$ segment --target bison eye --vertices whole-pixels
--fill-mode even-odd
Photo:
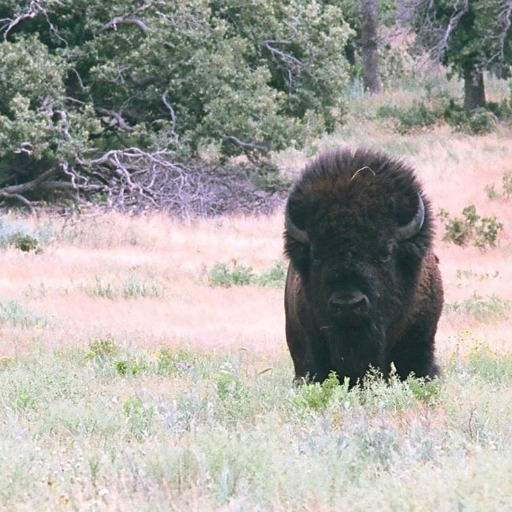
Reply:
[[[387,247],[381,251],[377,258],[379,262],[384,263],[388,263],[391,259],[393,248],[390,246]]]
[[[310,248],[310,253],[311,259],[313,263],[319,263],[320,259],[320,256],[318,251],[312,246]]]

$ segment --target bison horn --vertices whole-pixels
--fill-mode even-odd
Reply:
[[[397,240],[405,240],[410,238],[419,232],[424,222],[425,212],[425,208],[424,203],[422,198],[418,193],[418,201],[419,199],[418,209],[414,217],[409,224],[398,228],[396,236]]]
[[[301,243],[307,244],[309,242],[309,238],[305,230],[299,229],[294,223],[291,218],[289,210],[289,203],[287,203],[285,215],[285,225],[288,235],[294,239]]]

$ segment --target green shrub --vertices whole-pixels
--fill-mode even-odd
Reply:
[[[254,276],[252,267],[249,266],[239,265],[235,260],[230,267],[228,264],[219,262],[215,263],[209,273],[208,282],[211,287],[221,287],[242,286],[251,284]]]
[[[508,171],[503,174],[502,179],[502,193],[498,192],[494,183],[484,187],[487,196],[490,200],[503,199],[508,201],[512,195],[512,172]]]
[[[167,376],[177,374],[183,371],[187,371],[193,369],[193,364],[189,361],[193,358],[190,353],[184,350],[175,350],[165,347],[152,353],[156,356],[156,364],[155,373],[159,375],[165,375]]]
[[[110,282],[102,280],[100,277],[96,276],[95,278],[95,282],[94,286],[86,288],[87,294],[91,296],[112,299],[114,299],[116,293],[113,286]]]
[[[490,322],[503,319],[512,308],[512,302],[502,298],[494,294],[487,297],[484,297],[475,292],[470,298],[461,302],[446,303],[444,307],[445,311],[450,313],[463,313],[471,315],[476,319],[482,322]]]
[[[485,108],[479,108],[469,113],[467,112],[461,107],[452,102],[446,111],[445,114],[446,121],[450,124],[455,131],[478,135],[488,133],[494,130],[498,118],[490,111]]]
[[[331,372],[326,380],[320,384],[320,383],[305,384],[300,387],[298,395],[294,399],[294,405],[300,409],[309,409],[315,411],[322,411],[326,409],[330,402],[336,390],[340,389],[340,382],[335,372]],[[344,394],[348,393],[349,381],[346,379],[341,390]]]
[[[270,191],[277,191],[286,190],[290,188],[292,184],[292,181],[284,176],[278,168],[272,165],[264,165],[262,164],[257,167],[255,175],[255,181],[259,188]]]
[[[442,387],[441,381],[438,378],[430,381],[421,379],[409,378],[406,383],[416,399],[428,405],[432,405],[438,401]]]
[[[131,359],[119,359],[114,362],[114,366],[118,375],[123,377],[130,376],[136,376],[145,373],[149,367],[147,361],[143,358],[135,358]]]
[[[286,274],[287,268],[284,262],[278,259],[273,266],[258,275],[254,279],[254,283],[259,286],[274,288],[280,288],[284,286],[286,278]]]
[[[89,296],[111,299],[119,298],[128,299],[143,297],[159,298],[164,296],[165,289],[161,285],[150,278],[144,278],[134,274],[130,274],[128,278],[123,281],[119,284],[116,284],[112,281],[95,276],[95,285],[85,287],[85,291]]]
[[[492,273],[487,272],[485,273],[479,273],[475,272],[471,269],[467,270],[458,269],[456,273],[457,279],[474,279],[478,281],[482,281],[499,277],[500,272],[497,270]]]
[[[488,133],[494,130],[497,120],[495,115],[484,108],[478,108],[473,111],[469,114],[467,122],[468,130],[472,134],[478,135]]]
[[[492,185],[487,185],[484,187],[484,191],[485,191],[487,196],[490,200],[494,200],[498,198],[499,197],[499,193],[497,192],[494,184],[490,184]]]
[[[508,122],[512,121],[512,100],[504,98],[499,103],[497,102],[488,101],[486,105],[486,109],[494,115],[498,119],[502,121]]]
[[[310,137],[332,129],[343,119],[346,108],[343,92],[350,79],[349,66],[344,49],[353,33],[340,7],[322,2],[267,0],[207,2],[203,0],[151,2],[136,11],[137,24],[120,22],[117,27],[115,20],[133,20],[133,6],[128,2],[81,1],[78,6],[72,2],[50,1],[51,7],[10,0],[0,10],[2,20],[31,20],[27,23],[2,24],[0,50],[2,99],[0,103],[0,183],[5,186],[32,181],[51,169],[73,169],[74,173],[90,177],[100,157],[108,151],[137,148],[150,152],[168,150],[180,161],[196,158],[200,149],[215,144],[221,157],[244,155],[252,162],[261,162],[271,151],[302,144]],[[42,187],[34,193],[48,197],[48,187]],[[268,187],[276,184],[276,176],[267,175]],[[71,181],[67,173],[59,172],[57,179]],[[17,29],[7,34],[6,29],[15,25]],[[66,188],[58,186],[59,198]],[[102,190],[95,196],[102,201]]]
[[[478,376],[489,382],[496,384],[512,381],[512,356],[508,353],[499,353],[485,345],[479,344],[475,349],[471,351],[465,365],[465,370],[471,374]]]
[[[252,285],[273,288],[279,288],[284,286],[286,275],[286,267],[283,261],[277,260],[273,266],[259,274],[255,274],[252,267],[239,264],[234,260],[231,265],[220,262],[215,263],[208,274],[208,284],[213,287],[219,287],[242,286]]]
[[[32,236],[19,233],[9,236],[9,244],[23,252],[28,252],[33,251],[38,252],[40,251],[39,242],[37,239]]]
[[[394,130],[401,134],[405,134],[417,129],[428,128],[437,124],[443,119],[442,112],[437,109],[430,107],[423,101],[419,102],[414,102],[412,106],[407,107],[391,106],[381,106],[377,111],[377,118],[384,119],[393,119],[395,124]]]
[[[234,375],[228,373],[224,373],[217,378],[216,384],[217,390],[217,394],[220,400],[224,401],[229,399],[236,400],[240,400],[246,397],[247,393],[244,384]]]
[[[155,410],[152,404],[146,404],[139,396],[134,396],[127,399],[123,404],[123,411],[128,421],[131,433],[137,438],[140,439],[149,434],[150,430],[152,427],[155,415]]]
[[[2,215],[0,218],[0,248],[14,247],[24,252],[34,251],[37,253],[41,252],[43,246],[51,242],[54,235],[54,228],[51,222],[39,225],[34,229],[29,226],[27,222],[21,219],[14,219],[7,215]],[[1,167],[0,169],[0,181],[1,179]]]
[[[88,346],[88,351],[86,354],[86,359],[97,359],[104,360],[110,358],[115,355],[119,353],[120,347],[112,336],[104,337],[93,338],[89,341]]]
[[[159,298],[164,296],[164,288],[160,285],[151,279],[144,279],[132,273],[127,280],[123,282],[120,294],[124,299],[129,299],[143,297]]]
[[[450,217],[449,212],[440,209],[439,218],[443,221],[445,229],[443,240],[455,243],[457,245],[464,246],[471,242],[473,246],[485,249],[487,246],[492,247],[496,246],[501,232],[503,229],[503,224],[494,216],[481,217],[477,214],[475,205],[471,205],[464,208],[462,212],[463,217]]]

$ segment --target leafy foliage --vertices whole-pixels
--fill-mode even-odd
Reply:
[[[86,359],[91,360],[105,360],[119,353],[120,349],[118,344],[112,336],[108,336],[104,337],[93,338],[89,341],[88,346],[88,351],[85,356]]]
[[[455,131],[465,132],[471,134],[480,135],[491,132],[495,128],[497,121],[497,117],[492,112],[485,108],[478,108],[468,113],[463,109],[452,104],[450,109],[446,113],[446,118],[449,124],[453,127]]]
[[[495,247],[498,241],[501,232],[504,226],[495,216],[490,216],[482,217],[477,213],[474,204],[464,208],[462,212],[463,218],[451,217],[447,211],[441,209],[439,216],[444,223],[445,229],[445,233],[443,240],[452,242],[458,245],[464,246],[471,242],[473,246],[484,249],[488,246]]]
[[[392,120],[394,130],[401,134],[405,134],[415,130],[430,128],[442,121],[444,113],[443,106],[433,106],[425,101],[418,101],[407,107],[402,107],[394,105],[384,105],[380,107],[377,112],[377,117],[381,119]]]
[[[507,73],[506,64],[512,56],[512,32],[510,28],[510,5],[504,0],[475,0],[471,2],[462,2],[450,0],[436,0],[432,2],[408,0],[401,2],[402,11],[417,30],[418,38],[417,42],[461,75],[467,67],[477,65],[486,69],[498,69],[503,73]]]
[[[347,394],[349,381],[346,379],[343,384],[343,388],[340,388],[340,382],[335,372],[331,372],[326,380],[320,384],[320,383],[305,384],[301,387],[300,391],[294,399],[294,403],[298,409],[309,409],[315,411],[322,411],[326,409],[334,394],[341,389],[342,394]]]
[[[35,238],[31,236],[20,233],[15,233],[9,237],[9,244],[23,252],[28,252],[33,251],[37,252],[40,251],[39,245],[39,241]]]
[[[405,106],[390,104],[379,107],[376,113],[377,118],[389,122],[394,131],[404,134],[427,129],[443,123],[448,123],[454,131],[477,135],[481,135],[492,131],[500,119],[507,120],[508,101],[504,101],[501,105],[491,103],[484,108],[478,108],[470,112],[466,112],[463,107],[446,94],[442,93],[434,95],[427,89],[427,93],[424,98],[414,101],[411,105]]]
[[[484,188],[486,192],[489,199],[494,200],[501,198],[508,201],[512,196],[512,171],[506,171],[502,177],[502,191],[501,193],[497,191],[494,183],[489,185]]]
[[[137,3],[121,0],[106,3],[99,0],[39,0],[28,4],[7,0],[0,9],[3,37],[0,47],[0,90],[4,91],[0,103],[0,200],[28,200],[34,192],[79,190],[100,192],[104,187],[93,171],[107,164],[109,173],[133,172],[126,159],[155,152],[175,161],[188,161],[213,145],[220,157],[243,155],[256,164],[271,151],[299,144],[326,129],[333,129],[345,112],[342,93],[350,78],[343,49],[352,33],[337,6],[303,0],[253,0],[242,3],[232,0],[203,0]]]
[[[231,265],[221,262],[215,263],[211,269],[208,276],[208,282],[210,286],[215,287],[245,286],[252,285],[273,288],[279,288],[284,286],[286,275],[286,267],[283,261],[277,260],[273,266],[259,274],[255,274],[252,267],[240,264],[234,260]]]
[[[231,271],[228,265],[229,264],[218,262],[214,264],[209,274],[208,281],[210,286],[215,287],[224,287],[249,285],[253,280],[254,276],[252,267],[238,264],[235,260],[232,265],[232,269]]]
[[[512,60],[512,31],[511,24],[512,8],[509,0],[472,0],[471,2],[455,0],[401,0],[399,4],[402,17],[411,25],[416,33],[415,45],[423,50],[427,50],[434,59],[449,67],[455,73],[464,78],[465,84],[465,108],[468,112],[476,108],[485,106],[485,96],[483,71],[488,70],[502,77],[510,76],[510,64]],[[478,122],[475,118],[475,123],[483,122],[481,115]]]

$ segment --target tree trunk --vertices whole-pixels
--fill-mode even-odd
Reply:
[[[464,69],[463,77],[464,79],[464,109],[468,113],[480,107],[485,107],[486,102],[485,97],[485,89],[484,84],[483,71],[479,69],[473,64],[469,64]]]
[[[362,20],[362,51],[363,81],[364,89],[372,93],[377,93],[381,91],[382,85],[380,80],[378,51],[377,30],[378,26],[377,11],[377,0],[361,0]]]

